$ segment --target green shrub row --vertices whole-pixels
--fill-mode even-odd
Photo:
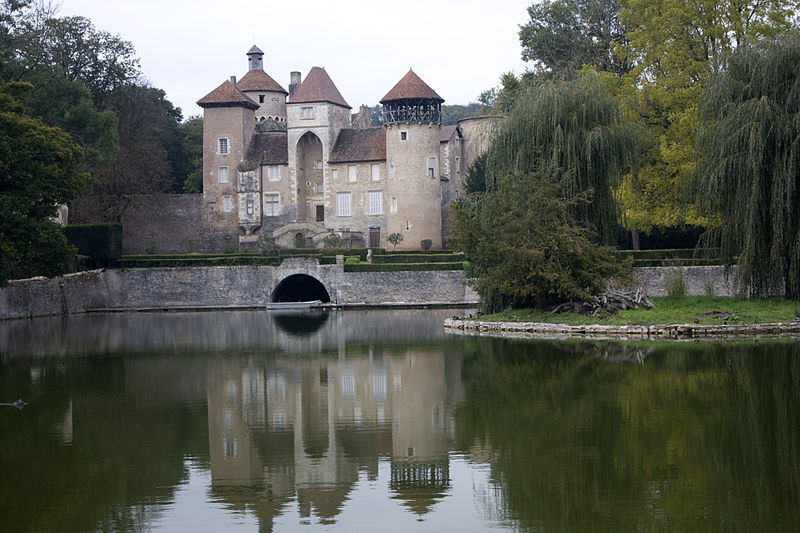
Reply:
[[[631,257],[635,259],[647,259],[651,260],[662,259],[673,259],[678,258],[683,259],[687,259],[707,257],[718,257],[720,250],[715,248],[697,249],[690,248],[686,249],[671,249],[649,250],[618,250],[618,253],[626,257]]]
[[[453,270],[464,270],[464,261],[458,262],[422,263],[351,263],[345,262],[344,269],[345,272],[386,272],[409,271],[430,271]]]
[[[119,266],[123,268],[145,268],[168,267],[176,268],[181,267],[233,266],[279,266],[281,259],[276,257],[265,257],[258,255],[245,257],[224,256],[214,257],[202,257],[188,256],[169,258],[151,258],[146,256],[130,257],[119,259]]]
[[[463,261],[464,258],[462,254],[416,254],[412,255],[406,254],[390,254],[392,255],[373,256],[373,263],[381,263],[385,264],[392,263],[416,263],[439,262],[454,262]]]

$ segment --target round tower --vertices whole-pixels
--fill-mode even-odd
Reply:
[[[263,53],[257,46],[253,46],[248,52],[248,71],[236,85],[239,90],[259,105],[256,114],[256,121],[273,120],[286,126],[286,97],[289,93],[282,87],[263,70]]]
[[[386,157],[388,172],[387,190],[389,208],[388,225],[385,235],[398,232],[404,238],[398,248],[419,249],[421,240],[431,239],[433,249],[442,247],[442,223],[440,171],[440,149],[441,105],[444,100],[411,70],[410,70],[380,102],[383,107],[383,119],[386,130]]]

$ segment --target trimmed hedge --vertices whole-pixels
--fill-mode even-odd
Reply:
[[[70,243],[77,248],[77,254],[88,257],[87,266],[91,268],[102,268],[114,265],[121,256],[122,248],[122,225],[118,223],[97,223],[93,224],[77,224],[64,227],[65,236]]]
[[[457,262],[421,263],[358,263],[354,264],[345,262],[344,269],[345,272],[386,272],[409,271],[431,271],[454,270],[464,270],[464,261]]]
[[[167,267],[171,268],[186,267],[231,266],[278,266],[280,263],[280,258],[274,257],[265,257],[258,255],[246,257],[234,257],[230,256],[206,257],[200,257],[188,256],[168,258],[153,258],[146,256],[138,256],[136,257],[128,256],[119,260],[119,266],[123,268],[148,268]]]
[[[463,254],[414,254],[412,255],[406,254],[373,256],[373,263],[391,264],[398,263],[413,263],[444,262],[456,262],[464,260]]]

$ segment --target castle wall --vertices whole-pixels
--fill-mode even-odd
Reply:
[[[462,164],[464,174],[479,156],[488,150],[491,140],[496,132],[502,118],[499,116],[477,116],[458,121],[458,125],[461,130],[463,137],[464,150]]]

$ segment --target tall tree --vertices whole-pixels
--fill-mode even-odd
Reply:
[[[774,296],[800,299],[800,169],[800,32],[793,31],[782,38],[751,45],[741,45],[720,63],[720,68],[709,79],[702,101],[699,146],[702,154],[697,174],[699,195],[709,217],[719,217],[720,223],[707,236],[711,243],[719,245],[730,263],[738,256],[738,280],[743,291],[758,297]]]
[[[533,63],[535,70],[542,70],[556,77],[574,77],[583,66],[587,65],[599,70],[621,75],[629,70],[629,64],[615,53],[615,48],[625,42],[625,33],[618,17],[620,8],[618,0],[545,0],[531,5],[528,9],[530,20],[520,28],[519,36],[522,47],[522,59]]]
[[[484,161],[470,169],[471,194],[455,208],[454,229],[456,247],[464,250],[474,266],[478,281],[476,286],[484,304],[493,310],[508,304],[541,306],[567,299],[583,299],[602,290],[608,277],[622,272],[624,267],[599,242],[613,240],[616,226],[616,210],[611,189],[624,169],[628,155],[634,147],[619,120],[616,103],[606,93],[596,73],[588,73],[571,82],[549,83],[523,93],[491,145]]]
[[[0,82],[0,253],[0,282],[4,282],[9,276],[54,275],[67,271],[75,251],[67,242],[59,226],[50,219],[56,215],[56,206],[71,201],[88,179],[88,175],[78,171],[78,164],[82,151],[64,131],[43,125],[41,120],[26,116],[19,99],[32,89],[30,84],[18,82],[8,83]]]
[[[709,223],[695,205],[684,203],[682,195],[690,183],[697,160],[694,146],[697,133],[698,104],[704,83],[710,70],[710,62],[721,53],[737,48],[747,39],[774,36],[789,27],[791,18],[799,3],[793,0],[621,0],[620,20],[627,29],[627,42],[620,50],[623,58],[633,66],[625,87],[619,92],[623,108],[632,115],[640,117],[648,126],[651,141],[650,147],[638,170],[626,176],[617,192],[624,214],[623,223],[629,229],[648,232],[655,227],[662,228],[686,223],[703,225]]]

